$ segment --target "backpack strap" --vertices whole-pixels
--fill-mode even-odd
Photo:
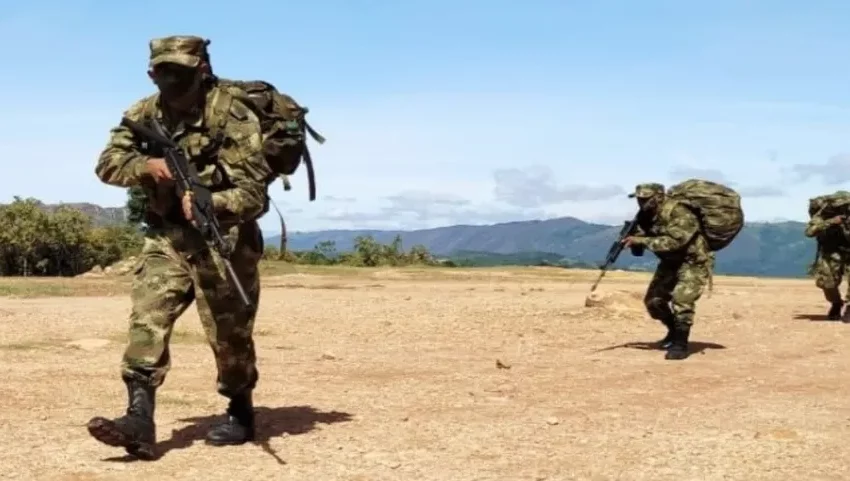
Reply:
[[[217,88],[213,103],[210,108],[211,113],[209,125],[210,132],[217,142],[221,143],[223,140],[225,129],[230,116],[230,112],[234,98],[227,89],[221,88]]]

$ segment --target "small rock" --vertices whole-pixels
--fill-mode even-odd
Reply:
[[[87,351],[91,351],[102,348],[109,345],[110,341],[105,339],[82,339],[73,341],[67,343],[66,346],[84,350]]]
[[[550,417],[546,419],[547,424],[552,425],[558,425],[560,421],[559,420],[558,418],[554,417]]]
[[[502,363],[498,358],[496,361],[496,367],[499,369],[510,369],[511,367],[510,365]]]
[[[632,310],[639,310],[644,308],[642,299],[643,295],[635,292],[623,291],[618,291],[604,292],[596,291],[587,296],[585,303],[585,307],[590,308],[598,308],[615,311]]]
[[[323,353],[320,358],[322,360],[334,360],[338,359],[337,357],[329,353]]]

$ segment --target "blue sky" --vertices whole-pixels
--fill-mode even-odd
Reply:
[[[848,2],[736,1],[567,1],[446,0],[253,1],[240,13],[232,2],[167,1],[121,2],[78,0],[70,2],[32,0],[2,7],[0,33],[5,58],[0,73],[0,151],[5,167],[0,186],[3,202],[17,195],[52,202],[88,201],[107,206],[122,205],[125,191],[100,183],[92,171],[111,127],[130,104],[155,91],[146,74],[149,39],[170,34],[197,34],[211,39],[212,62],[219,76],[268,80],[309,107],[311,124],[329,139],[325,145],[311,144],[317,170],[318,200],[308,203],[305,172],[296,172],[290,193],[275,183],[271,192],[292,230],[363,227],[414,228],[463,223],[486,223],[570,215],[592,221],[616,222],[635,209],[625,192],[642,181],[672,182],[693,176],[728,181],[742,192],[748,220],[805,219],[808,197],[850,186],[850,39]],[[270,231],[276,230],[273,212],[260,221]]]

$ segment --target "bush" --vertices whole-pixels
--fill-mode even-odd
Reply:
[[[87,271],[97,265],[108,265],[139,251],[142,244],[142,238],[138,228],[130,224],[126,225],[99,227],[94,226],[90,217],[77,209],[62,206],[48,213],[37,199],[15,197],[14,202],[0,207],[0,274],[20,276],[73,276]]]
[[[72,207],[61,206],[51,211],[36,199],[16,197],[11,204],[0,206],[0,276],[75,276],[86,272],[97,266],[107,266],[129,256],[138,254],[143,244],[143,226],[139,212],[133,213],[143,200],[135,193],[128,193],[128,209],[131,214],[128,224],[97,226],[89,215]],[[277,246],[266,246],[263,260],[316,265],[339,265],[373,267],[380,266],[435,265],[439,264],[424,246],[416,245],[406,252],[402,249],[402,240],[399,235],[389,244],[381,244],[369,235],[355,238],[354,250],[340,253],[332,241],[319,242],[311,251],[281,253]]]
[[[287,251],[282,257],[278,248],[273,246],[265,247],[264,260],[283,260],[292,263],[310,265],[339,265],[369,267],[384,266],[435,265],[439,264],[424,246],[416,245],[406,252],[402,249],[402,239],[399,235],[389,244],[382,244],[378,242],[371,236],[360,236],[355,239],[354,250],[340,253],[333,241],[324,241],[317,244],[311,251]]]

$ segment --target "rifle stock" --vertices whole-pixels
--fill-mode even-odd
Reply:
[[[604,261],[599,267],[601,271],[598,277],[592,286],[590,292],[594,292],[607,271],[616,261],[624,248],[622,240],[635,232],[637,225],[639,214],[638,212],[631,220],[625,221],[618,236],[610,247],[608,252]]]
[[[121,123],[149,142],[160,146],[164,153],[164,158],[169,170],[175,179],[177,195],[181,200],[186,192],[192,193],[192,212],[194,222],[193,226],[198,230],[210,246],[217,251],[222,258],[228,276],[235,286],[242,301],[246,308],[253,308],[253,304],[248,297],[230,262],[231,250],[221,233],[221,229],[215,214],[211,191],[201,184],[196,168],[189,163],[178,144],[171,140],[162,127],[156,120],[152,120],[153,129],[124,117]]]

